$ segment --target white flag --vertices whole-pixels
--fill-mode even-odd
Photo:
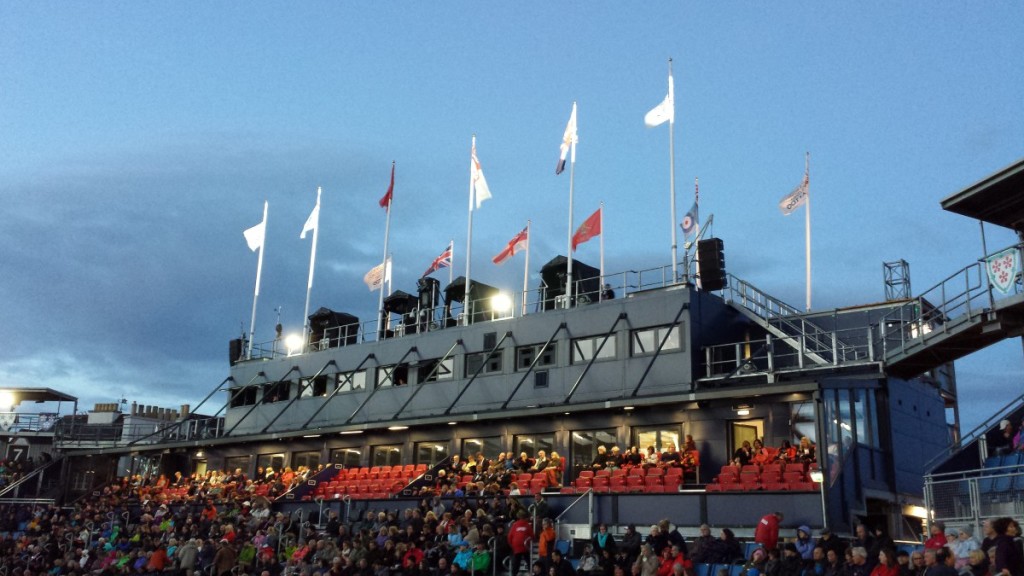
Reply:
[[[809,192],[809,181],[806,175],[801,185],[796,188],[780,200],[779,207],[783,215],[789,215],[807,201]]]
[[[266,222],[264,221],[244,231],[244,236],[250,249],[254,252],[262,248],[264,243]]]
[[[568,153],[572,150],[572,155],[571,162],[575,162],[575,149],[574,145],[578,143],[577,120],[577,105],[574,101],[569,121],[563,134],[562,142],[560,145],[560,156],[559,161],[556,166],[555,175],[561,174],[564,170]]]
[[[474,190],[475,208],[479,209],[484,201],[492,198],[479,161],[476,155],[475,143],[471,153],[471,179]]]
[[[391,275],[391,260],[390,257],[385,262],[374,267],[364,275],[364,281],[371,292],[382,288],[385,282],[390,281]]]
[[[668,80],[668,93],[664,100],[652,109],[646,114],[644,120],[647,127],[654,127],[660,125],[667,121],[674,124],[674,85],[672,77],[670,73]]]
[[[318,201],[305,223],[300,236],[301,239],[305,239],[306,233],[317,229],[319,216],[320,205]]]

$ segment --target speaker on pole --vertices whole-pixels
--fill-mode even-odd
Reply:
[[[711,238],[702,240],[697,243],[698,271],[702,289],[706,291],[713,291],[720,290],[727,285],[724,256],[724,242],[719,238]]]

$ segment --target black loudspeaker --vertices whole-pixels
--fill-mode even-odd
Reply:
[[[713,291],[720,290],[727,285],[724,255],[724,242],[718,238],[709,238],[711,239],[700,240],[697,245],[698,273],[701,283],[701,288],[706,291]]]
[[[229,356],[230,365],[233,365],[242,359],[243,347],[243,340],[239,338],[230,340],[229,345]]]

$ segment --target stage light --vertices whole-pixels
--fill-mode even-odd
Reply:
[[[0,409],[7,410],[13,410],[16,404],[16,401],[14,395],[11,391],[7,390],[0,390]]]
[[[302,336],[296,333],[292,333],[285,337],[285,343],[288,357],[302,352],[303,344]]]
[[[505,317],[511,312],[513,303],[511,298],[506,293],[499,293],[491,297],[490,302],[490,306],[492,311],[496,317]]]

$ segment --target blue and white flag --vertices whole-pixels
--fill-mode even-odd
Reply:
[[[680,225],[684,234],[687,235],[695,231],[699,221],[699,205],[695,202],[692,207],[684,216]]]

